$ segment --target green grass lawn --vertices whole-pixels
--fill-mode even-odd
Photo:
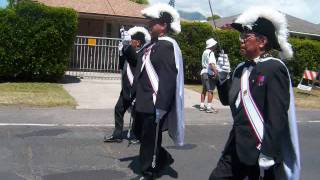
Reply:
[[[196,92],[201,93],[202,91],[202,85],[192,84],[185,84],[185,88],[192,90]],[[215,89],[213,93],[214,97],[217,98],[218,98],[218,93],[216,89]]]
[[[41,107],[51,107],[64,106],[75,107],[77,102],[63,89],[62,85],[51,83],[0,83],[0,105],[17,105]]]
[[[320,90],[318,89],[314,89],[310,92],[307,93],[296,88],[294,88],[295,96],[295,103],[297,107],[304,108],[320,109]],[[202,85],[185,85],[185,87],[196,92],[201,93],[202,89]],[[218,98],[217,93],[218,92],[214,91],[214,96]]]
[[[320,89],[314,89],[307,93],[307,92],[300,90],[296,88],[294,89],[295,95],[295,102],[298,107],[307,108],[313,108],[320,109]]]

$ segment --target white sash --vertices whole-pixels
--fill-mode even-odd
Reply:
[[[244,110],[245,108],[246,115],[249,120],[251,124],[252,129],[253,129],[258,141],[257,147],[260,151],[264,132],[264,120],[251,95],[249,84],[249,77],[253,68],[254,67],[250,66],[249,69],[245,67],[242,74],[241,81],[241,96],[243,104]]]
[[[126,74],[128,78],[129,82],[132,87],[133,84],[134,76],[128,62],[125,63],[127,63],[126,70],[127,73]],[[138,53],[142,50],[144,49],[144,48],[147,44],[146,42],[143,47],[142,47],[137,51],[135,52]]]
[[[146,70],[146,71],[150,81],[151,85],[153,89],[153,101],[154,105],[156,102],[157,92],[158,92],[159,80],[158,76],[150,60],[151,49],[155,45],[153,44],[146,49],[142,58],[143,62],[141,69],[141,72],[145,66]]]
[[[134,77],[130,67],[129,63],[127,63],[126,72],[130,85],[132,86]]]

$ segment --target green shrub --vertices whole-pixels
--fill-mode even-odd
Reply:
[[[190,23],[182,22],[182,32],[178,35],[176,37],[182,51],[183,58],[184,60],[184,64],[185,78],[186,82],[191,82],[198,81],[199,79],[201,68],[201,58],[203,50],[204,50],[205,44],[206,39],[213,34],[211,26],[207,24],[203,23]]]
[[[303,74],[303,72],[306,68],[310,70],[316,71],[320,71],[320,41],[304,39],[292,38],[290,38],[290,43],[292,44],[294,52],[294,56],[293,59],[287,62],[287,65],[289,69],[293,75],[293,80],[295,84],[296,85],[300,80]]]
[[[65,8],[58,8],[48,7],[42,4],[35,3],[28,1],[23,1],[17,5],[14,9],[4,9],[0,10],[0,76],[2,80],[52,81],[57,80],[62,77],[68,66],[70,53],[75,36],[77,27],[77,13],[73,10]]]
[[[201,65],[201,60],[202,54],[205,49],[206,43],[205,45],[206,40],[212,37],[217,40],[219,40],[222,46],[226,53],[228,53],[230,61],[232,67],[236,66],[239,62],[243,61],[243,57],[240,54],[239,47],[240,49],[239,37],[239,33],[235,31],[227,30],[217,30],[213,31],[212,26],[206,23],[194,22],[182,22],[182,32],[175,36],[179,44],[182,51],[184,61],[185,75],[185,81],[188,83],[199,83],[201,79],[200,77]]]

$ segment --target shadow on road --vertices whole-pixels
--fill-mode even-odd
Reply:
[[[131,161],[131,163],[127,166],[137,175],[141,175],[140,167],[139,156],[130,156],[132,157],[128,157],[119,159],[120,162]],[[159,176],[159,178],[166,175],[170,176],[172,178],[178,179],[178,172],[171,167],[168,167],[166,168],[158,174]]]
[[[64,84],[76,83],[80,83],[81,81],[81,79],[75,76],[65,75],[59,82],[59,83]]]
[[[200,109],[200,105],[198,104],[194,105],[192,107],[197,109],[198,111]]]
[[[182,146],[167,146],[168,149],[181,150],[191,150],[197,147],[197,145],[195,144],[185,144]]]

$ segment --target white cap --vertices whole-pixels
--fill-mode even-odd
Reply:
[[[154,18],[156,19],[161,18],[161,14],[164,12],[168,13],[172,18],[172,22],[170,24],[171,29],[176,33],[180,33],[181,32],[180,17],[180,16],[176,9],[169,5],[164,3],[160,3],[153,5],[146,8],[141,11],[142,15],[149,18]]]
[[[213,38],[211,38],[207,40],[206,43],[206,47],[207,49],[212,47],[216,45],[217,44],[217,40],[216,42]]]

